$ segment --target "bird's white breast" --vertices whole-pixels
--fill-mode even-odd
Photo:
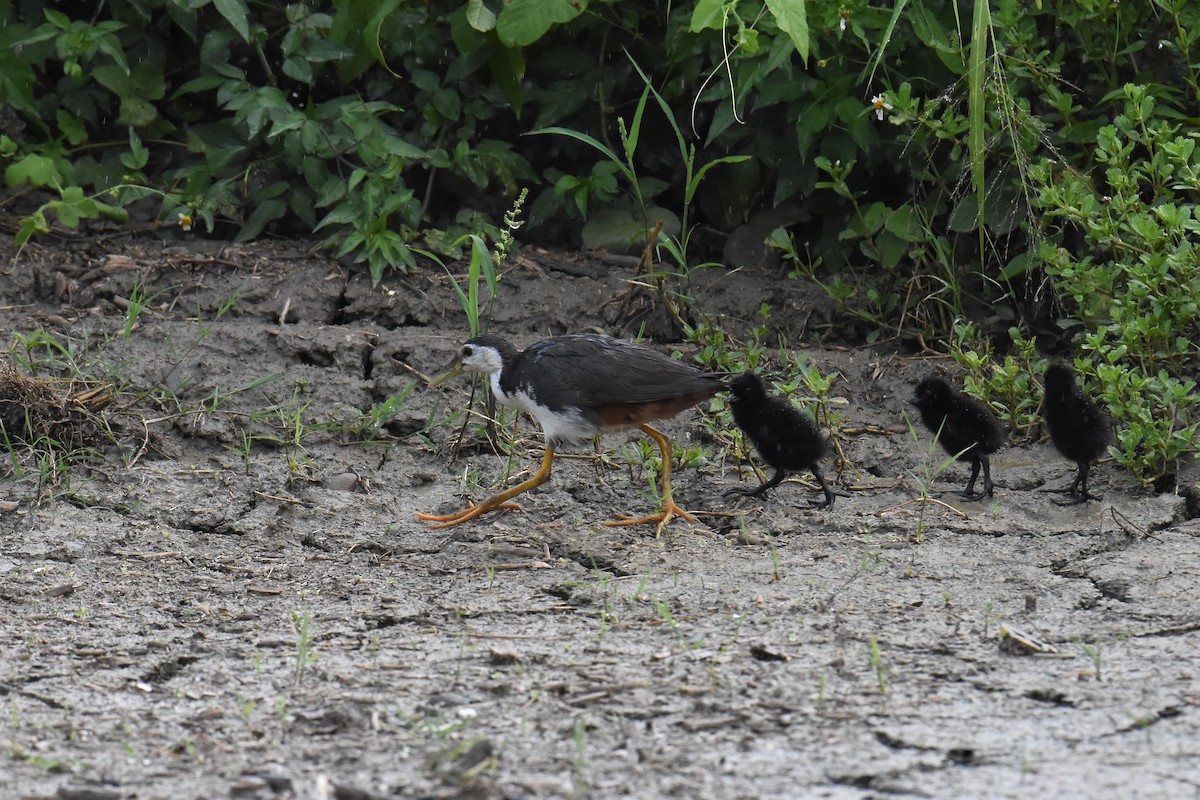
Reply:
[[[537,404],[536,397],[519,390],[509,394],[500,389],[499,373],[492,373],[489,377],[493,394],[501,405],[522,410],[537,420],[544,433],[547,443],[554,443],[585,440],[599,432],[599,428],[587,420],[579,408],[568,408],[552,411]]]

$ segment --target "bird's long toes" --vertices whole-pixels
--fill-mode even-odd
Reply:
[[[760,499],[765,496],[766,492],[761,490],[760,488],[752,489],[741,487],[734,487],[723,493],[723,497],[730,497],[735,496],[748,497],[756,499]]]
[[[477,504],[469,501],[468,507],[452,514],[440,515],[414,512],[416,517],[423,520],[438,523],[429,527],[436,529],[451,527],[468,521],[491,511],[504,510],[511,510],[524,511],[518,503],[507,501],[492,505],[487,503]]]
[[[1071,498],[1062,501],[1054,500],[1051,502],[1060,507],[1068,507],[1082,504],[1086,501],[1085,497],[1072,494]]]

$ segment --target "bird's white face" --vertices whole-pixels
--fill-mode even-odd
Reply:
[[[492,347],[475,344],[467,344],[462,347],[459,355],[459,359],[463,369],[469,372],[485,373],[497,376],[501,370],[503,362],[499,351]]]

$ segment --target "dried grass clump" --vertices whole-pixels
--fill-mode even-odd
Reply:
[[[79,440],[82,424],[111,400],[106,386],[89,388],[72,394],[75,382],[31,378],[21,374],[8,361],[0,360],[0,442],[33,444],[39,441],[50,440],[64,445]]]
[[[0,360],[0,429],[5,441],[31,443],[46,437],[59,439],[65,428],[69,428],[72,419],[68,407],[68,398],[57,390],[53,383],[24,376],[17,372],[10,363]]]

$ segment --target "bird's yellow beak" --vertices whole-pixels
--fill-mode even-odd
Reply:
[[[428,383],[428,388],[434,388],[443,384],[460,374],[463,370],[463,366],[460,360],[456,357],[451,366],[441,373],[431,378]]]

